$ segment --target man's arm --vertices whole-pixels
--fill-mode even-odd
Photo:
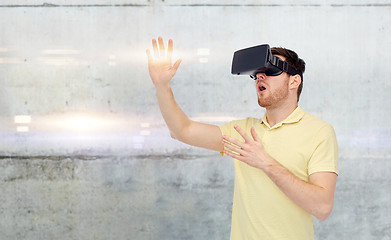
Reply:
[[[325,220],[329,215],[333,209],[334,195],[337,177],[337,174],[330,172],[320,172],[314,173],[309,176],[309,181],[308,183],[300,179],[294,175],[287,169],[273,159],[268,159],[269,164],[268,167],[264,168],[264,171],[277,186],[294,202],[299,206],[320,220]]]
[[[171,133],[172,137],[178,140],[191,145],[218,151],[223,151],[222,138],[222,134],[218,126],[196,122],[189,119],[186,115],[180,108],[176,102],[169,84],[179,67],[181,60],[178,60],[171,66],[171,60],[173,49],[173,41],[170,39],[168,43],[168,49],[166,53],[162,37],[158,37],[159,48],[156,40],[154,38],[152,41],[154,52],[153,58],[149,50],[147,50],[148,62],[150,76],[155,86],[157,98],[162,115]]]
[[[335,187],[336,185],[337,175],[332,172],[319,172],[309,175],[309,182],[306,182],[300,179],[293,174],[269,155],[266,152],[261,141],[253,128],[251,129],[252,139],[239,127],[235,126],[236,131],[245,139],[245,143],[228,136],[223,136],[224,141],[224,145],[227,149],[223,151],[228,155],[232,157],[264,171],[275,184],[294,202],[299,206],[320,220],[325,220],[331,212],[333,207]]]

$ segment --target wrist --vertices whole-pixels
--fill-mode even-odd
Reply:
[[[158,83],[160,84],[155,84],[155,88],[156,92],[167,91],[167,90],[171,90],[171,88],[169,84],[170,83]]]
[[[265,159],[264,164],[263,164],[261,169],[268,175],[269,175],[269,173],[273,172],[275,168],[281,165],[275,160],[275,159],[268,155],[267,155],[263,158]]]

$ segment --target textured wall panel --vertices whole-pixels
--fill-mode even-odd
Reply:
[[[261,117],[265,111],[257,106],[253,81],[245,76],[230,76],[230,67],[233,51],[262,43],[294,49],[308,62],[300,105],[306,110],[331,123],[336,130],[340,151],[340,171],[335,198],[335,209],[325,222],[315,222],[316,239],[391,239],[391,193],[390,189],[391,149],[391,103],[388,96],[391,91],[390,77],[391,11],[388,1],[174,1],[27,1],[2,1],[0,5],[0,184],[0,239],[227,239],[229,235],[233,184],[233,164],[229,158],[221,158],[219,154],[188,146],[171,139],[159,112],[153,86],[148,76],[145,49],[151,47],[151,39],[158,36],[174,39],[175,57],[184,59],[172,85],[177,102],[189,116],[196,120],[217,124],[248,116]]]

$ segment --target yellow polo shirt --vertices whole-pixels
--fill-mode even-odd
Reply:
[[[313,224],[313,217],[288,198],[271,180],[263,171],[252,167],[234,158],[235,172],[234,196],[232,213],[231,240],[305,240],[314,239]],[[240,140],[244,141],[234,128],[237,124],[251,136],[250,130],[253,126],[261,139],[268,154],[292,172],[297,177],[308,182],[309,177],[312,173],[325,171],[337,173],[338,149],[334,130],[331,125],[304,111],[299,107],[283,121],[270,128],[265,115],[261,120],[252,118],[230,122],[220,127],[222,134],[231,136]]]

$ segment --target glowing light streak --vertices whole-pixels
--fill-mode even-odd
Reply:
[[[76,55],[80,53],[80,51],[72,49],[47,49],[42,51],[42,54],[49,55]]]
[[[140,130],[140,135],[143,136],[147,136],[151,135],[151,131],[147,130],[142,130],[141,132]]]
[[[197,49],[197,55],[202,56],[206,56],[210,55],[210,49],[208,48],[201,48]]]
[[[16,115],[14,118],[14,122],[18,124],[27,124],[31,123],[31,116],[27,115]]]
[[[27,126],[17,126],[16,131],[19,132],[29,132],[29,127]]]
[[[62,118],[64,119],[59,120],[57,124],[62,128],[69,130],[76,131],[88,131],[97,130],[103,128],[109,124],[103,119],[101,119],[85,115],[76,115],[74,116],[69,116]]]
[[[21,63],[23,62],[22,59],[18,58],[0,58],[0,64],[4,64],[8,63],[12,64]]]

